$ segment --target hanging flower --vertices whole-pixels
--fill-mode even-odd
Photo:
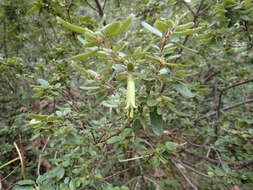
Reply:
[[[127,84],[126,101],[126,109],[128,109],[128,116],[132,118],[133,118],[134,110],[134,108],[138,108],[137,107],[135,104],[135,84],[132,73],[128,73],[127,80]]]

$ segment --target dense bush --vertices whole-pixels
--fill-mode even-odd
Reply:
[[[90,0],[54,0],[16,1],[1,0],[0,5],[0,42],[0,93],[0,145],[0,189],[28,190],[33,189],[67,189],[135,190],[140,189],[229,189],[241,189],[250,190],[253,186],[253,145],[253,120],[252,116],[253,90],[253,41],[253,2],[249,0],[236,1],[232,0],[217,1],[205,0],[140,0],[136,1],[116,0],[110,1]]]

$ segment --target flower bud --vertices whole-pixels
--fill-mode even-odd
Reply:
[[[135,83],[133,77],[134,76],[130,73],[128,73],[127,80],[127,84],[126,101],[126,109],[128,109],[128,113],[129,117],[133,118],[134,110],[134,108],[138,108],[137,107],[135,104]]]

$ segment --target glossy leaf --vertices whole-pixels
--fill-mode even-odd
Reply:
[[[119,34],[121,23],[118,21],[116,21],[107,25],[101,30],[106,36],[111,37],[116,35]]]
[[[67,60],[79,61],[83,61],[86,60],[92,56],[96,55],[96,52],[98,51],[93,51],[93,52],[78,54],[80,55],[76,55],[69,58]]]
[[[87,30],[84,28],[70,23],[65,21],[59,17],[56,18],[58,22],[68,29],[78,33],[85,33]]]
[[[194,22],[190,22],[185,24],[180,25],[179,24],[176,28],[177,33],[179,31],[182,31],[190,28],[194,26]]]
[[[142,23],[141,23],[144,28],[156,35],[160,37],[162,37],[163,36],[161,32],[157,29],[153,27],[147,23],[143,21]]]
[[[159,30],[164,33],[168,31],[169,27],[166,23],[161,21],[157,20],[154,25],[156,29],[157,28]]]
[[[135,16],[132,14],[128,17],[127,18],[127,19],[123,21],[119,29],[119,33],[121,33],[126,32],[133,21]]]

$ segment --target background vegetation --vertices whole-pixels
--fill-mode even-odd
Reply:
[[[161,190],[170,189],[249,190],[253,188],[253,111],[252,107],[253,99],[253,2],[248,0],[77,0],[0,0],[0,189],[31,190],[73,190],[77,189],[112,190]]]

